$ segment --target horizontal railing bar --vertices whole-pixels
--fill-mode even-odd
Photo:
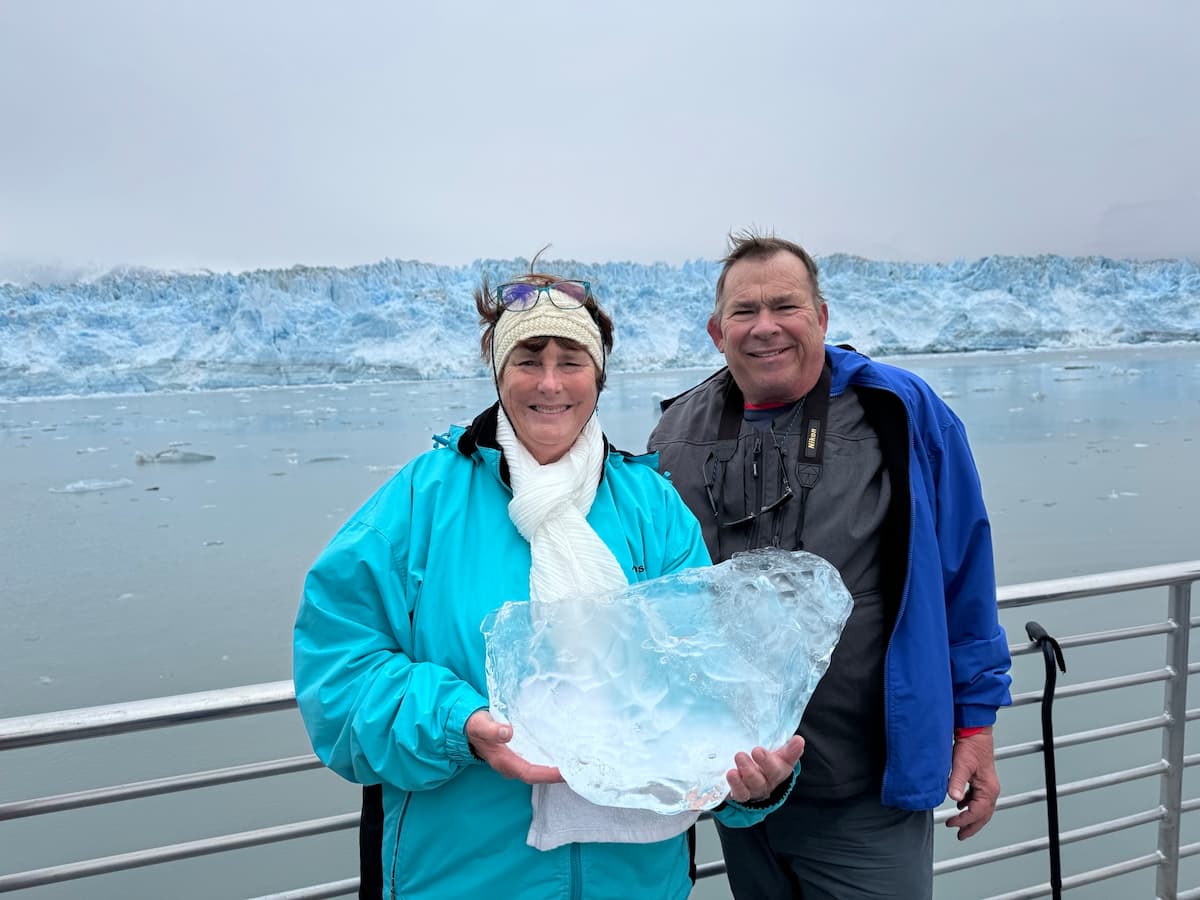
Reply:
[[[959,870],[1045,850],[1050,842],[1046,836],[1030,840],[1007,845],[993,849],[938,862],[934,867],[935,875]],[[1159,806],[1150,810],[1080,828],[1060,834],[1060,844],[1076,842],[1116,832],[1163,819],[1166,815],[1165,809]]]
[[[1066,650],[1078,647],[1098,645],[1120,641],[1166,634],[1176,631],[1176,626],[1172,621],[1155,623],[1063,637],[1056,639],[1061,649]],[[1042,652],[1040,645],[1035,642],[1022,642],[1009,645],[1010,655],[1015,656]]]
[[[250,763],[199,772],[159,778],[26,800],[0,803],[0,821],[45,814],[151,796],[323,768],[323,764],[314,754],[309,754],[273,760]]]
[[[1169,680],[1174,674],[1168,666],[1163,668],[1076,684],[1057,688],[1054,695],[1056,700],[1156,682]],[[1043,689],[1012,695],[1012,707],[1042,702]]]
[[[29,800],[0,803],[0,821],[187,790],[322,768],[322,763],[312,754],[229,767],[184,775],[174,776]],[[1168,716],[1062,736],[1054,740],[1057,749],[1107,737],[1160,727],[1168,721]],[[1161,773],[1166,767],[1165,761],[1152,765],[1085,781],[1113,784]],[[1035,741],[998,748],[995,755],[996,760],[1041,751],[1042,741]],[[1037,790],[1001,798],[997,805],[999,809],[1045,799],[1045,790]],[[1185,768],[1200,764],[1200,754],[1192,754],[1184,759]],[[1069,785],[1059,785],[1060,796],[1074,792]],[[939,821],[955,813],[952,809],[937,814]],[[701,819],[712,817],[705,811]],[[1016,801],[1028,795],[1029,800]]]
[[[1180,815],[1200,809],[1200,799],[1192,799],[1190,800],[1182,801],[1180,805]]]
[[[360,883],[360,878],[353,878],[333,882],[256,897],[251,900],[325,900],[332,898],[357,895]]]
[[[1069,577],[1002,587],[997,590],[998,605],[1002,609],[1018,608],[1035,604],[1103,594],[1110,594],[1200,580],[1200,560],[1182,562],[1102,573]]]
[[[1162,728],[1170,723],[1170,717],[1164,713],[1154,717],[1054,737],[1054,747],[1058,749],[1090,743],[1114,737],[1122,736]],[[997,748],[994,755],[995,761],[1044,752],[1044,743],[1041,739]]]
[[[1063,891],[1092,884],[1125,874],[1161,865],[1163,858],[1159,853],[1155,852],[1146,855],[1061,879]],[[1042,884],[990,897],[986,900],[1031,900],[1042,897],[1052,896],[1051,885],[1047,882]],[[1183,895],[1179,894],[1176,900],[1182,900]]]
[[[1193,856],[1200,853],[1200,843],[1192,843],[1180,847],[1178,853],[1179,858],[1183,858]],[[1179,892],[1176,896],[1176,900],[1200,900],[1200,888],[1194,888],[1184,892]]]
[[[698,864],[696,868],[696,874],[697,880],[705,878],[718,876],[726,873],[727,868],[724,859],[720,859],[708,863]]]
[[[289,709],[295,706],[294,688],[290,680],[246,686],[4,719],[0,719],[0,751],[108,735],[114,735],[160,727]]]
[[[294,823],[252,830],[85,860],[0,876],[0,893],[18,890],[167,862],[358,827],[361,813],[354,812]]]
[[[1122,770],[1058,785],[1057,796],[1063,797],[1130,782],[1150,777],[1161,776],[1169,770],[1169,765],[1164,759],[1157,762],[1136,768]],[[1010,795],[1002,795],[996,803],[995,810],[1009,809],[1044,801],[1047,793],[1045,787]],[[950,808],[935,812],[934,821],[938,824],[956,814],[958,810]]]

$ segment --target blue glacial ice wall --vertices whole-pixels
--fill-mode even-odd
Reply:
[[[228,274],[123,270],[65,284],[0,284],[0,398],[339,382],[477,377],[486,371],[478,355],[478,326],[471,294],[485,272],[493,283],[528,270],[527,260],[482,260],[460,267],[387,260],[351,268],[296,268]],[[820,260],[822,289],[830,308],[830,342],[847,342],[872,355],[1076,347],[1200,340],[1200,266],[1188,260],[1126,261],[1105,258],[993,257],[942,264],[883,262],[835,254]],[[547,261],[538,268],[589,281],[617,324],[611,368],[624,372],[719,365],[720,360],[704,329],[720,264],[714,260],[695,260],[681,265]]]

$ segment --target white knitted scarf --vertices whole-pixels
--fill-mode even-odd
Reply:
[[[600,479],[604,458],[604,442],[596,414],[592,415],[569,452],[553,463],[541,466],[517,438],[502,407],[498,410],[497,439],[508,465],[513,498],[509,505],[510,518],[531,547],[530,600],[533,605],[621,589],[629,583],[612,553],[586,521]],[[532,819],[526,843],[542,851],[573,842],[598,842],[648,843],[665,840],[683,832],[697,820],[698,812],[666,816],[645,810],[600,806],[583,799],[564,783],[532,785]],[[570,617],[582,622],[587,615]]]

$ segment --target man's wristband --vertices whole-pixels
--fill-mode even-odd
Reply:
[[[956,728],[954,731],[954,737],[955,741],[972,736],[984,731],[989,726],[977,726],[975,727],[968,727]]]

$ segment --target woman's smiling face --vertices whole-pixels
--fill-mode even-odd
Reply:
[[[518,438],[539,464],[545,465],[561,458],[573,445],[595,409],[598,400],[597,369],[588,351],[574,342],[551,337],[539,351],[524,343],[516,345],[507,358],[499,379],[500,400]]]

